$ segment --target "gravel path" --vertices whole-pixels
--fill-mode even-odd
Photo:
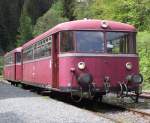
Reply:
[[[14,87],[9,84],[4,83],[0,82],[0,123],[112,123],[110,120],[100,117],[92,113],[64,103],[50,98],[37,95],[35,93],[29,92],[29,91]]]

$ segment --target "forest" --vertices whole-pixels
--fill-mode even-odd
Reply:
[[[1,56],[8,51],[12,50],[13,48],[23,44],[38,35],[46,31],[59,23],[63,22],[68,21],[86,18],[91,19],[96,19],[113,20],[131,24],[136,27],[138,32],[137,37],[137,52],[140,57],[140,70],[144,77],[144,89],[150,89],[150,0],[12,0],[14,1],[8,0],[0,0],[0,54]],[[2,65],[2,59],[0,62]]]

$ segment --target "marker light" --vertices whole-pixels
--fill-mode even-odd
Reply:
[[[84,62],[79,62],[78,64],[78,68],[82,70],[85,69],[85,65],[86,66]]]
[[[107,28],[108,26],[108,22],[106,21],[102,21],[101,24],[102,28]]]
[[[133,75],[129,75],[126,77],[127,81],[135,83],[140,84],[143,82],[143,76],[140,74],[135,74]]]
[[[126,64],[126,68],[129,70],[133,69],[131,68],[133,67],[131,62],[127,62]]]

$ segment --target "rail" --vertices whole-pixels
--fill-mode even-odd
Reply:
[[[150,113],[144,112],[136,109],[130,108],[126,108],[127,110],[137,114],[139,114],[144,117],[145,116],[146,116],[150,117]]]
[[[143,93],[138,96],[141,98],[143,98],[150,99],[150,92],[141,92]],[[130,94],[128,95],[130,96],[136,96],[136,95],[132,93]]]

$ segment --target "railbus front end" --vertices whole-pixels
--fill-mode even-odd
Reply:
[[[69,30],[60,32],[60,51],[58,55],[59,57],[59,86],[66,91],[71,92],[71,96],[77,95],[81,98],[84,97],[89,98],[93,98],[100,97],[105,94],[111,92],[117,93],[120,97],[128,96],[128,92],[134,92],[137,96],[136,100],[140,93],[140,89],[143,78],[141,74],[139,74],[139,62],[138,57],[136,53],[136,32],[129,30],[116,30],[103,28],[103,30]]]

